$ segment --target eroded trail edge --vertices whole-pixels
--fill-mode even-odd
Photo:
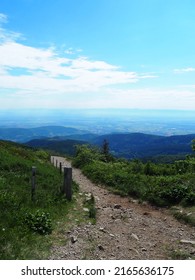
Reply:
[[[51,251],[50,259],[62,260],[63,259],[96,259],[116,259],[120,260],[125,259],[134,259],[149,260],[182,258],[182,256],[186,258],[195,258],[195,247],[193,243],[195,240],[195,232],[194,228],[186,224],[182,224],[169,214],[169,210],[156,208],[146,204],[140,204],[136,201],[127,197],[123,198],[110,192],[104,187],[93,184],[90,180],[85,177],[79,169],[73,168],[73,180],[78,184],[80,188],[75,207],[72,211],[78,211],[83,210],[81,204],[81,199],[82,193],[90,193],[94,194],[97,211],[96,224],[92,224],[88,219],[78,224],[78,220],[72,215],[71,228],[67,230],[64,221],[64,232],[62,224],[61,232],[62,240],[61,244],[53,244]],[[72,164],[64,158],[60,157],[54,157],[55,163],[56,160],[66,166],[70,166]],[[192,241],[192,243],[184,242],[185,241]]]

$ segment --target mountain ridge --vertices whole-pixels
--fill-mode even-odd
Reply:
[[[101,148],[105,139],[109,144],[110,152],[117,157],[123,157],[127,159],[144,158],[149,158],[158,156],[173,155],[179,156],[183,159],[187,154],[191,153],[191,141],[195,138],[195,134],[172,136],[165,136],[153,135],[141,133],[115,133],[113,134],[109,134],[98,136],[92,135],[91,138],[87,136],[85,140],[85,135],[82,135],[82,140],[77,140],[81,138],[77,134],[65,137],[65,139],[62,137],[58,137],[33,140],[25,144],[35,147],[49,147],[55,150],[59,146],[63,147],[63,145],[67,147],[68,143],[73,146],[71,148],[72,153],[75,145],[80,144],[85,144],[87,143]],[[67,143],[67,140],[72,140],[68,142]],[[61,150],[56,150],[62,152]]]
[[[28,146],[48,149],[53,151],[60,152],[70,155],[74,155],[75,151],[75,145],[80,145],[88,143],[97,146],[101,148],[104,140],[108,140],[110,151],[115,157],[122,157],[128,159],[133,159],[137,158],[141,159],[145,158],[149,159],[156,156],[175,155],[184,158],[187,154],[191,153],[191,141],[195,138],[195,134],[177,135],[166,136],[139,132],[126,132],[119,133],[115,132],[106,134],[96,134],[86,130],[78,129],[73,127],[59,126],[50,126],[43,126],[32,128],[10,128],[0,127],[0,139],[26,144]]]
[[[110,150],[113,151],[114,155],[118,157],[124,157],[130,159],[135,158],[139,158],[150,157],[158,155],[168,155],[187,154],[191,152],[191,141],[195,138],[195,134],[184,135],[170,136],[165,136],[153,135],[141,133],[131,133],[129,134],[121,134],[103,135],[98,137],[93,143],[99,146],[105,138],[109,142]]]

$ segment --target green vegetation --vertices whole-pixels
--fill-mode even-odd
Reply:
[[[44,211],[37,210],[35,213],[36,214],[29,213],[26,215],[25,222],[31,230],[40,234],[46,235],[44,234],[50,234],[52,231],[52,225],[50,215],[49,213],[42,212]]]
[[[176,158],[184,159],[186,154],[191,153],[190,142],[195,138],[195,134],[184,135],[166,136],[153,135],[141,133],[115,133],[111,134],[98,136],[89,143],[97,145],[100,147],[103,141],[109,143],[110,152],[114,155],[119,158],[123,157],[127,159],[134,159],[138,158],[146,161],[149,160],[157,162],[173,163]]]
[[[61,187],[63,183],[63,179],[58,170],[49,163],[49,155],[47,152],[28,148],[20,145],[9,142],[0,141],[0,259],[43,259],[47,257],[51,243],[51,233],[62,219],[65,220],[69,210],[74,202],[67,202],[65,198],[60,192]],[[31,192],[32,166],[36,166],[36,185],[35,200],[31,201]],[[75,184],[72,185],[76,188]]]
[[[172,207],[172,209],[171,210],[175,218],[177,218],[179,220],[184,221],[189,224],[194,225],[195,225],[195,214],[194,216],[195,210],[195,206],[189,207],[183,207],[179,206],[181,207]]]
[[[61,189],[63,182],[63,177],[57,169],[50,164],[49,159],[49,155],[46,151],[34,149],[10,142],[0,141],[0,259],[43,259],[47,258],[51,244],[53,238],[57,237],[60,231],[64,239],[64,224],[70,222],[73,217],[78,220],[83,217],[77,217],[77,209],[74,215],[74,200],[69,203],[61,193]],[[138,198],[140,202],[147,201],[152,204],[163,207],[171,207],[173,213],[176,218],[195,225],[195,157],[192,155],[187,157],[183,160],[178,160],[171,164],[156,164],[149,161],[145,163],[139,160],[128,161],[124,159],[116,159],[110,153],[109,143],[104,141],[102,149],[95,148],[88,145],[77,146],[76,154],[73,160],[73,165],[80,168],[92,181],[99,184],[103,184],[119,195],[125,196],[129,196]],[[96,221],[96,210],[94,196],[91,194],[84,197],[83,207],[88,209],[86,217],[90,219],[94,224]],[[32,166],[36,166],[36,187],[35,196],[33,200],[31,196],[32,174]],[[78,189],[77,185],[73,182],[73,191]],[[195,141],[191,146],[195,151]]]
[[[96,213],[97,211],[95,205],[95,199],[93,194],[91,193],[87,194],[85,194],[85,197],[83,203],[84,207],[88,209],[89,217],[94,225],[96,222]]]
[[[176,249],[178,250],[170,250],[170,254],[169,254],[171,259],[174,260],[188,260],[190,259],[191,261],[192,257],[191,254],[182,250]]]
[[[152,204],[161,207],[177,205],[179,204],[186,207],[195,205],[195,159],[193,156],[189,157],[184,160],[177,161],[173,164],[157,164],[150,162],[144,163],[138,160],[129,161],[122,159],[116,159],[112,157],[108,158],[108,147],[106,147],[106,153],[102,150],[86,145],[78,146],[76,156],[73,161],[73,165],[82,169],[83,173],[87,176],[94,182],[106,185],[116,193],[125,196],[130,196],[138,198],[141,201],[147,201]]]

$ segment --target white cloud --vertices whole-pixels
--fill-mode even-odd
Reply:
[[[175,69],[174,68],[174,72],[177,73],[183,73],[194,72],[195,70],[195,68],[191,67],[187,67],[189,68]]]
[[[194,110],[195,98],[195,88],[192,87],[188,89],[184,88],[161,89],[157,88],[121,89],[102,88],[101,91],[93,92],[84,90],[84,85],[82,85],[83,90],[82,95],[79,89],[78,91],[71,83],[67,86],[69,91],[64,94],[56,87],[61,87],[57,84],[55,79],[52,80],[52,84],[50,86],[50,90],[45,90],[45,85],[47,82],[40,84],[38,79],[31,80],[30,83],[34,83],[34,87],[32,90],[29,84],[29,80],[24,80],[24,90],[15,90],[16,84],[14,84],[13,91],[10,89],[7,95],[0,98],[2,106],[10,108],[11,107],[22,106],[26,108],[80,108],[129,108],[152,109],[163,109]],[[37,86],[37,93],[41,92],[36,98],[35,92]],[[14,100],[14,103],[9,101]],[[61,85],[63,85],[63,80]]]
[[[149,75],[139,75],[134,72],[126,72],[119,69],[119,67],[108,63],[104,61],[94,61],[90,60],[86,57],[79,57],[72,59],[58,55],[57,51],[53,48],[44,49],[36,48],[13,41],[8,40],[0,44],[0,67],[1,71],[0,86],[2,88],[8,88],[26,90],[30,89],[40,93],[40,91],[47,90],[55,92],[71,92],[76,91],[76,92],[85,90],[93,92],[106,86],[125,84],[129,84],[137,82],[143,78],[149,78],[153,77]],[[14,71],[18,69],[18,68],[26,70],[24,74],[17,75],[13,75]]]
[[[2,23],[6,23],[7,21],[7,15],[6,15],[2,13],[0,13],[0,25]]]
[[[8,31],[0,27],[0,107],[34,107],[32,106],[41,107],[47,106],[56,107],[85,107],[89,106],[94,107],[128,107],[155,108],[163,104],[167,107],[167,102],[170,92],[159,92],[149,89],[132,90],[131,85],[137,83],[139,86],[139,80],[156,78],[155,75],[148,73],[139,73],[132,71],[124,71],[118,65],[114,65],[103,60],[92,60],[85,56],[80,56],[77,54],[83,50],[77,50],[75,51],[71,48],[59,53],[55,47],[49,48],[38,48],[22,43],[18,40],[21,36],[20,34]],[[4,24],[7,20],[6,15],[0,14],[0,22]],[[172,94],[170,106],[175,102],[175,92]],[[74,53],[74,57],[69,55]]]
[[[195,98],[195,88],[187,89],[186,88],[182,89],[176,87],[171,89],[148,88],[144,88],[123,90],[120,89],[110,90],[107,91],[107,107],[109,107],[109,100],[112,100],[112,104],[111,107],[130,108],[153,109],[175,109],[182,110],[186,109],[186,110],[190,109],[194,110]]]
[[[67,107],[100,107],[143,108],[160,109],[164,108],[169,109],[175,108],[180,109],[193,109],[195,102],[195,92],[193,87],[189,88],[179,88],[162,90],[149,88],[141,89],[131,89],[131,85],[137,83],[137,88],[139,85],[139,80],[146,79],[156,78],[156,75],[144,73],[140,74],[134,72],[126,71],[122,71],[120,67],[111,64],[104,61],[89,60],[87,57],[79,56],[75,58],[66,57],[58,54],[57,50],[53,48],[42,49],[28,46],[15,41],[6,40],[0,44],[0,95],[1,106],[44,107],[54,107],[58,108]],[[121,85],[125,85],[125,89],[122,89]],[[8,92],[2,96],[2,92]]]
[[[71,67],[77,69],[82,68],[80,69],[93,70],[114,70],[118,68],[118,67],[107,63],[103,61],[89,61],[87,57],[79,57],[79,58],[72,61],[72,63]]]
[[[4,24],[8,22],[8,20],[7,15],[6,15],[2,13],[0,13],[0,42],[11,41],[19,39],[17,38],[22,38],[22,35],[19,33],[7,30],[2,27]]]

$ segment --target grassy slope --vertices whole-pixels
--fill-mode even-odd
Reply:
[[[68,202],[60,194],[60,188],[63,182],[62,176],[49,162],[49,156],[46,152],[29,149],[20,145],[8,142],[0,141],[0,259],[41,259],[46,258],[50,244],[50,235],[39,234],[28,227],[30,222],[29,215],[34,215],[38,209],[42,213],[44,218],[48,214],[51,220],[52,229],[54,229],[61,219],[65,220],[69,209],[74,202]],[[31,202],[31,172],[32,166],[37,166],[36,185],[36,193],[35,202]]]

